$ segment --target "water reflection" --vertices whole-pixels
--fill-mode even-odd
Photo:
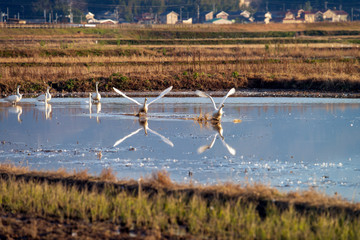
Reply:
[[[22,107],[18,105],[12,105],[12,106],[9,110],[10,113],[17,114],[17,121],[20,123],[22,123],[22,121],[20,117],[21,116],[23,111],[22,112]]]
[[[174,144],[167,138],[157,132],[153,130],[148,127],[148,119],[145,117],[139,117],[139,121],[138,119],[139,124],[141,127],[115,142],[116,143],[112,146],[115,147],[117,146],[130,137],[134,136],[135,135],[141,130],[143,129],[145,133],[145,135],[148,135],[148,131],[149,132],[156,135],[165,143],[171,146],[172,147],[174,147]]]
[[[96,114],[96,119],[97,123],[100,123],[99,115],[101,112],[101,103],[99,102],[97,102],[93,104],[97,105],[96,106],[96,112],[97,116]]]
[[[40,102],[36,103],[36,107],[40,110],[38,111],[44,112],[45,118],[46,120],[50,119],[51,121],[52,115],[52,106],[51,104],[46,102],[45,100],[44,102]]]
[[[89,95],[89,100],[87,101],[85,101],[86,106],[84,107],[87,108],[89,111],[89,118],[92,119],[92,107],[93,105],[91,97],[92,96],[90,92]],[[100,122],[99,114],[101,113],[101,102],[94,102],[94,104],[96,107],[96,119],[97,123],[101,123]]]
[[[197,151],[200,155],[201,154],[206,151],[212,148],[213,147],[218,136],[219,136],[223,144],[230,154],[234,156],[236,154],[236,150],[227,144],[223,135],[223,130],[222,126],[220,122],[216,123],[212,123],[212,127],[215,132],[216,130],[216,132],[213,137],[213,139],[210,144],[201,146],[197,149]]]

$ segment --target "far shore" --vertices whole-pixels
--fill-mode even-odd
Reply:
[[[235,94],[230,97],[285,97],[308,98],[360,98],[360,92],[329,92],[315,91],[293,90],[269,89],[239,89],[241,90],[236,90]],[[55,92],[51,93],[53,98],[84,98],[88,97],[88,92],[65,92],[63,93]],[[124,91],[128,96],[132,97],[136,97],[157,96],[160,91]],[[165,96],[168,97],[197,97],[193,91],[179,91],[173,90]],[[214,97],[223,97],[227,90],[221,91],[205,91]],[[116,97],[121,97],[118,93],[112,92],[99,92],[103,97],[107,97],[111,98]],[[35,98],[43,93],[24,93],[22,98]],[[8,96],[3,94],[0,97],[4,98]]]

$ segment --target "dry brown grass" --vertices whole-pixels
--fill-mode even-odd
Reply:
[[[142,49],[141,53],[147,51],[146,55],[117,56],[61,57],[47,57],[35,56],[31,58],[0,58],[1,67],[0,72],[2,81],[0,87],[3,94],[12,92],[18,83],[23,85],[23,92],[33,92],[34,86],[39,85],[43,88],[48,84],[55,85],[55,91],[91,91],[93,87],[92,79],[100,80],[100,91],[111,91],[112,83],[111,75],[115,73],[125,76],[128,80],[121,88],[125,90],[145,90],[160,89],[171,84],[176,89],[199,89],[213,90],[221,88],[235,87],[239,88],[254,87],[251,79],[258,79],[269,85],[274,84],[281,88],[281,82],[296,80],[301,85],[303,81],[318,81],[330,86],[338,83],[336,82],[358,83],[360,78],[360,71],[359,64],[360,52],[352,48],[312,48],[296,46],[292,48],[286,46],[274,45],[266,49],[218,46],[203,48],[177,48],[167,51],[166,55],[159,53],[159,49]],[[66,87],[68,79],[75,79],[78,84],[70,89]]]
[[[74,171],[69,173],[63,169],[56,171],[32,171],[25,167],[17,166],[10,164],[0,164],[0,176],[3,176],[4,172],[7,176],[27,176],[39,178],[39,176],[49,179],[53,179],[58,178],[72,183],[72,185],[78,180],[83,180],[80,182],[84,185],[84,181],[95,182],[107,182],[113,184],[120,184],[120,189],[124,189],[128,185],[132,190],[136,184],[141,188],[147,189],[147,191],[166,189],[167,192],[177,192],[177,191],[193,193],[195,192],[203,196],[214,197],[228,199],[242,199],[248,201],[255,201],[264,200],[272,202],[284,202],[290,204],[304,205],[308,207],[325,208],[347,208],[353,211],[360,211],[360,203],[352,203],[344,199],[340,196],[328,196],[321,192],[318,192],[313,189],[302,191],[284,193],[274,188],[261,184],[250,184],[246,182],[242,184],[224,183],[209,186],[188,184],[173,183],[168,172],[164,171],[155,172],[150,176],[143,178],[138,181],[130,180],[117,180],[112,169],[104,169],[98,177],[88,174],[87,170],[78,172]],[[77,186],[82,188],[85,186]]]

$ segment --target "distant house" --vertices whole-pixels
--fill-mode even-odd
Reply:
[[[26,20],[23,20],[15,18],[9,18],[8,20],[7,18],[7,23],[10,24],[26,24]]]
[[[234,22],[230,20],[221,18],[216,18],[205,22],[205,24],[233,24]]]
[[[161,23],[166,24],[176,24],[178,21],[179,14],[173,11],[169,11],[171,12],[165,12],[160,15],[160,19]]]
[[[285,17],[283,20],[283,23],[300,23],[304,22],[304,19],[302,15],[301,16],[301,12],[300,15],[298,10],[298,12],[294,11],[290,11],[290,10],[286,12]]]
[[[94,24],[104,24],[109,25],[116,24],[119,22],[111,19],[103,19],[99,20],[94,17],[95,15],[90,12],[87,13],[85,17],[86,17],[87,23]]]
[[[330,10],[330,9],[323,13],[324,22],[325,21],[336,22],[344,22],[348,20],[348,13],[342,10]]]
[[[251,17],[251,13],[249,11],[246,10],[242,11],[242,13],[240,15],[246,18],[250,18]]]
[[[311,23],[323,21],[323,13],[320,11],[305,11],[303,12],[304,16],[304,22],[307,23]]]
[[[248,23],[252,22],[250,17],[251,17],[250,13],[247,11],[237,11],[233,12],[229,12],[228,20],[232,20],[236,22],[237,23]]]
[[[217,17],[215,18],[228,19],[229,15],[229,14],[223,11],[218,12],[215,16]]]
[[[192,24],[193,23],[193,19],[191,18],[185,20],[183,20],[182,23],[185,24]]]
[[[286,13],[288,12],[282,11],[272,11],[271,14],[271,22],[273,22],[282,23],[284,18],[286,17]]]
[[[156,22],[156,15],[153,13],[144,13],[142,14],[136,18],[137,23],[142,24],[155,24]]]
[[[206,12],[201,12],[200,15],[200,22],[202,22],[202,23],[213,19],[214,18],[214,14],[213,11],[204,11]]]

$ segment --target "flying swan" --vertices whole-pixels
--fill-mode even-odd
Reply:
[[[222,108],[224,107],[224,103],[227,98],[231,95],[235,93],[235,88],[232,88],[223,98],[221,102],[218,107],[216,105],[214,100],[210,95],[199,90],[198,90],[194,93],[201,97],[207,97],[212,101],[214,109],[215,109],[212,115],[212,120],[215,121],[220,121],[223,114],[223,112]]]
[[[151,102],[147,103],[147,98],[145,98],[143,105],[134,99],[127,96],[119,90],[114,87],[113,86],[114,91],[133,102],[140,106],[137,116],[142,115],[140,114],[145,114],[149,111],[148,110],[149,105],[153,103],[158,100],[171,91],[173,87],[171,86],[163,91],[160,95],[153,100]]]

